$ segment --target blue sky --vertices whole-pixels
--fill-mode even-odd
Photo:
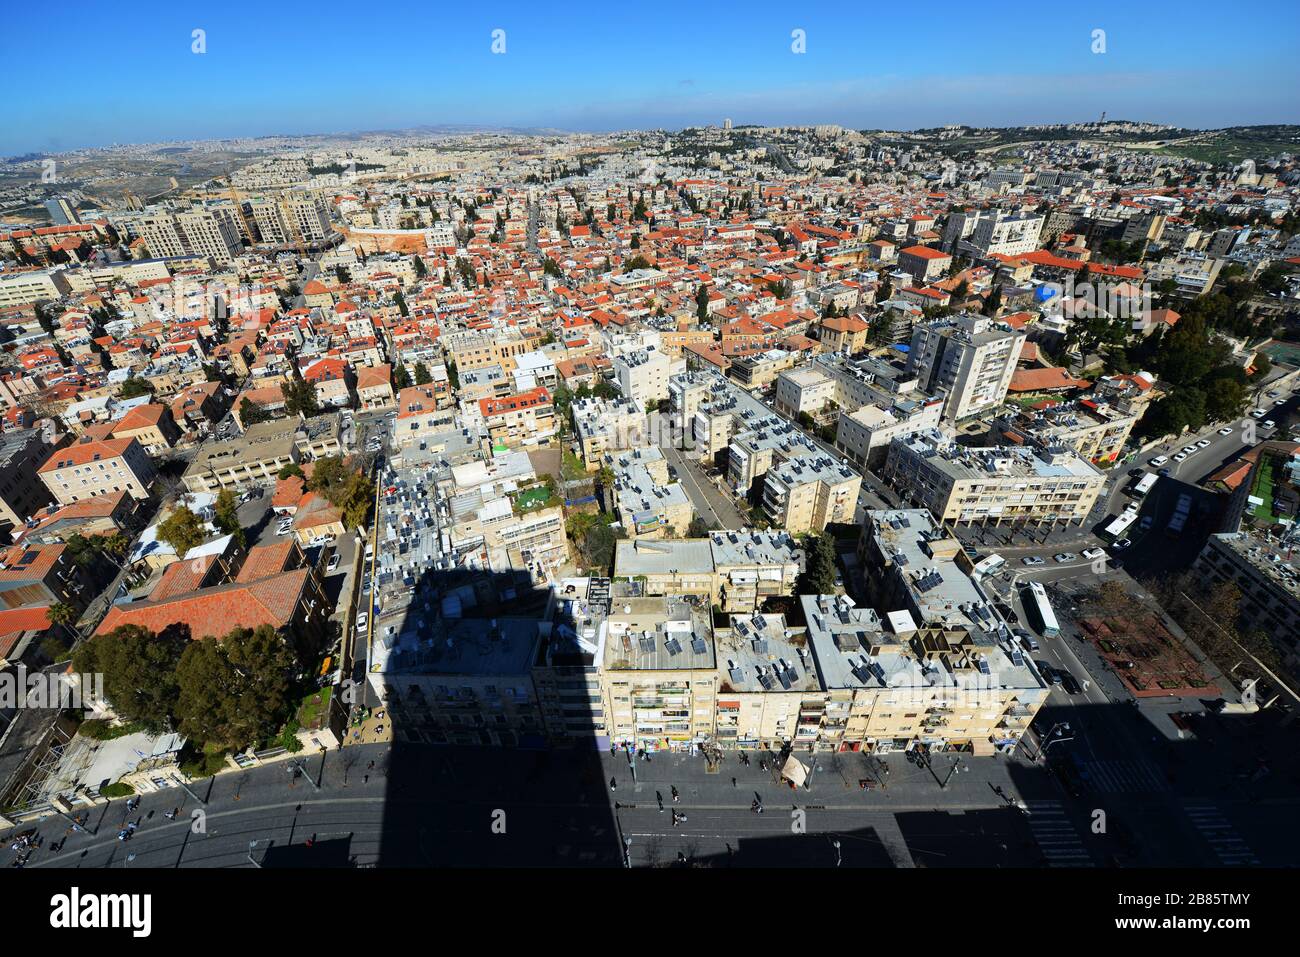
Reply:
[[[1101,115],[1202,127],[1300,120],[1300,3],[1245,8],[1198,0],[1073,3],[1032,2],[887,4],[785,3],[440,3],[225,2],[200,4],[141,3],[9,4],[0,18],[0,56],[26,83],[10,83],[0,135],[0,154],[157,140],[387,129],[445,122],[600,130],[713,123],[837,123],[857,128],[912,128],[953,123],[994,125],[1091,120]],[[191,53],[193,30],[206,30],[207,53]],[[491,53],[493,29],[505,30],[506,54]],[[806,54],[790,52],[795,29],[806,32]],[[1106,53],[1091,52],[1095,29],[1105,30]]]

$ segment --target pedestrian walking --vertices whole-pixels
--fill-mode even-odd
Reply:
[[[733,788],[738,786],[737,785],[737,779],[734,777],[732,777]]]
[[[675,786],[671,786],[670,789],[671,795],[674,803],[679,803],[680,797],[678,790]]]
[[[611,791],[615,791],[617,787],[616,777],[611,777],[609,786]]]
[[[369,774],[364,774],[363,777],[363,784],[368,784]]]
[[[664,803],[663,798],[661,792],[656,791],[656,797],[658,806],[658,810],[661,814],[664,809]]]

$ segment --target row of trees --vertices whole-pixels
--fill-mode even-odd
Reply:
[[[195,640],[173,628],[156,634],[140,626],[126,625],[84,642],[73,654],[73,666],[79,674],[102,673],[104,692],[120,717],[155,735],[177,730],[202,746],[227,751],[265,745],[275,738],[291,717],[299,696],[302,667],[295,654],[272,626],[233,629],[220,638],[209,636]]]

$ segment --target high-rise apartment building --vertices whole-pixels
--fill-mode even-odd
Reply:
[[[907,368],[916,374],[921,389],[931,395],[945,395],[944,420],[957,421],[998,407],[1005,399],[1026,335],[988,317],[964,314],[914,326]]]

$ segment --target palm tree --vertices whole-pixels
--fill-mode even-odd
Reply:
[[[69,628],[74,626],[81,615],[74,607],[62,602],[56,602],[47,608],[47,617],[52,625],[61,625]]]

